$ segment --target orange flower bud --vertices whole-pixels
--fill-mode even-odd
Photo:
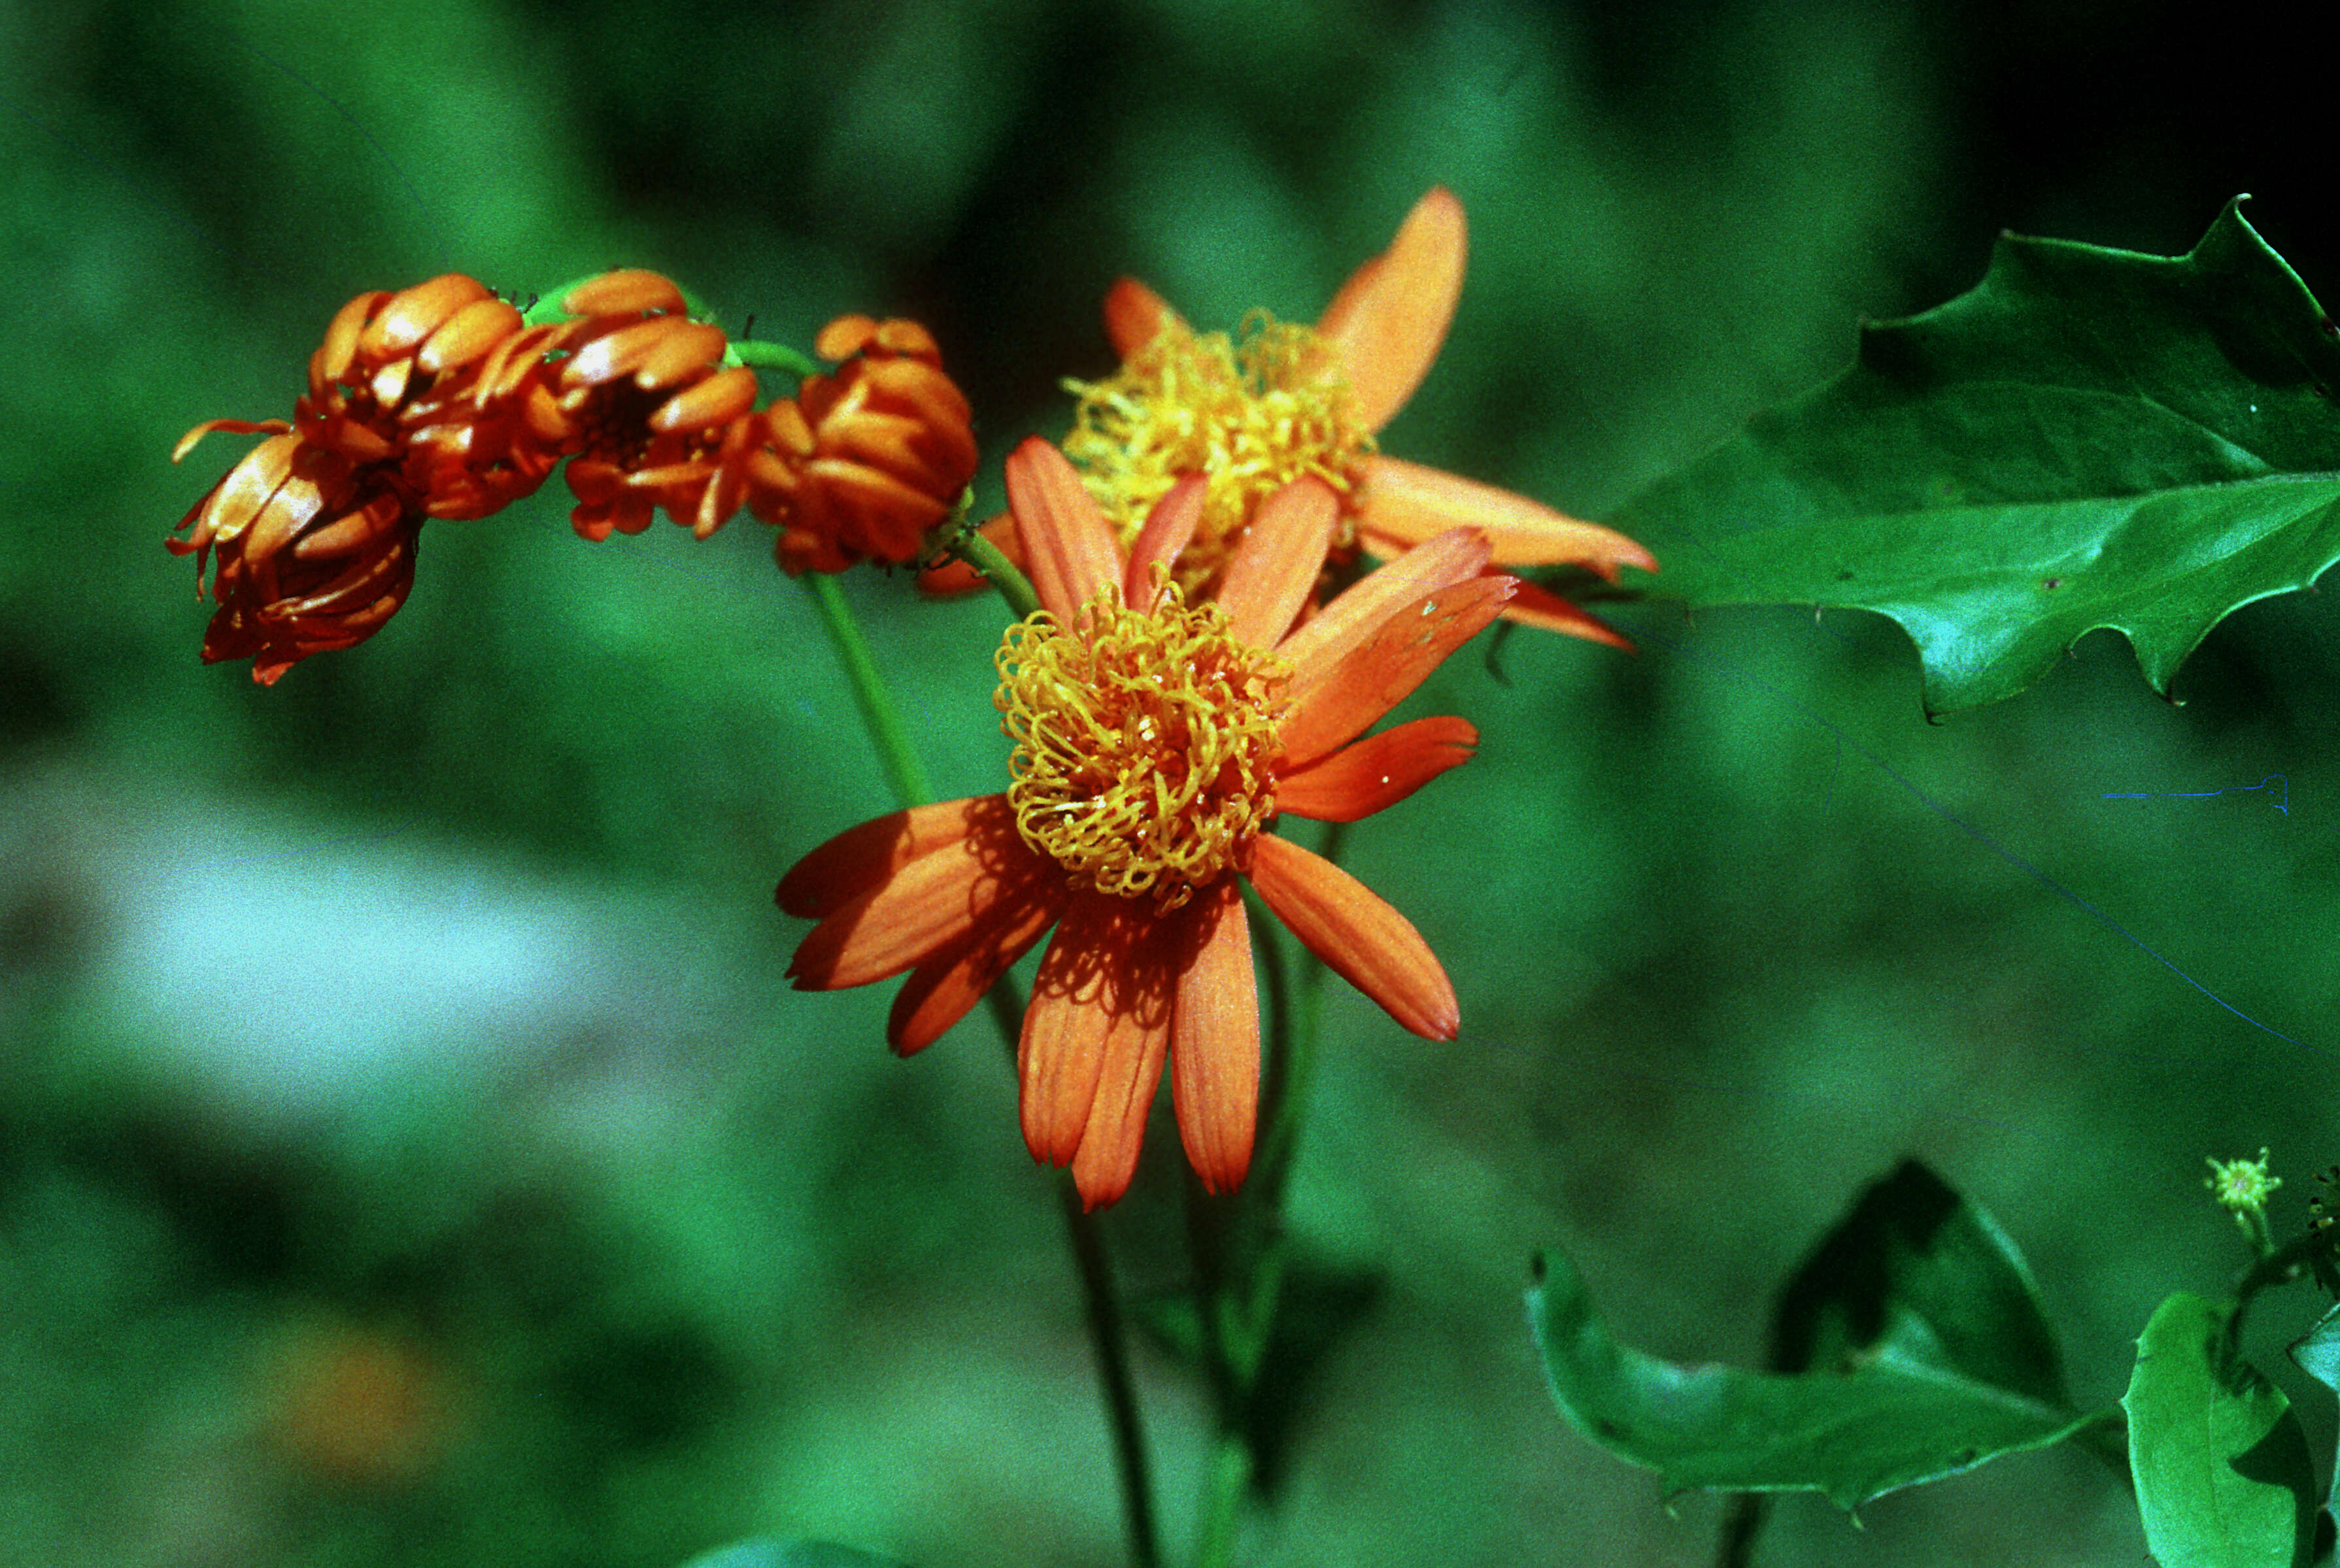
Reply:
[[[782,529],[775,553],[786,571],[838,571],[864,557],[902,563],[918,558],[928,533],[953,513],[978,460],[968,402],[943,370],[932,335],[916,322],[848,316],[828,323],[815,342],[822,357],[846,360],[835,374],[808,377],[796,397],[766,409],[746,442],[741,464],[746,503],[758,518]]]
[[[398,292],[371,291],[354,298],[338,313],[310,362],[308,392],[297,404],[295,424],[305,440],[360,464],[394,461],[430,517],[482,518],[539,488],[560,457],[559,443],[548,436],[540,406],[550,399],[542,383],[541,349],[550,337],[525,331],[520,311],[467,276],[446,274]]]
[[[424,515],[383,468],[355,466],[343,453],[314,445],[297,433],[275,433],[247,454],[178,524],[190,537],[165,541],[174,553],[197,555],[199,597],[203,570],[217,551],[210,594],[219,606],[207,629],[202,655],[205,662],[253,657],[255,680],[271,685],[293,664],[312,654],[352,646],[373,634],[402,605],[412,585],[416,545]],[[178,456],[212,427],[259,432],[281,424],[221,420],[199,427],[181,444]]]
[[[609,273],[571,290],[560,304],[577,317],[560,329],[552,410],[570,454],[567,480],[578,500],[571,524],[588,540],[644,530],[658,508],[703,537],[716,530],[739,505],[739,485],[717,483],[729,427],[751,412],[758,389],[752,370],[721,365],[729,343],[721,329],[688,319],[681,293],[657,273],[635,270]]]

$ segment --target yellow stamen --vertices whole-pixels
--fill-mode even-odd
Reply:
[[[1069,631],[1043,612],[1009,628],[996,660],[1002,682],[995,697],[1006,735],[1016,743],[1007,797],[1024,840],[1064,866],[1072,887],[1133,898],[1150,893],[1160,912],[1175,910],[1231,867],[1274,814],[1274,778],[1289,665],[1230,636],[1226,614],[1215,604],[1188,607],[1176,586],[1165,583],[1153,611],[1130,608],[1110,587],[1084,608]]]
[[[1176,581],[1191,594],[1214,580],[1265,496],[1301,477],[1314,474],[1345,495],[1353,487],[1358,462],[1373,449],[1373,436],[1359,424],[1345,380],[1322,367],[1332,360],[1314,330],[1254,311],[1245,317],[1238,340],[1225,333],[1198,334],[1174,320],[1106,380],[1064,383],[1078,399],[1075,428],[1062,446],[1125,546],[1135,540],[1151,507],[1185,474],[1201,470],[1211,478],[1202,521],[1174,569]],[[1344,518],[1340,546],[1353,542],[1353,527]]]

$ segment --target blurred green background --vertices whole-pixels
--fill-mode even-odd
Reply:
[[[1433,182],[1468,205],[1472,267],[1446,353],[1383,444],[1597,517],[1762,407],[1839,369],[1859,317],[1923,309],[1972,283],[1999,228],[2181,251],[2234,192],[2313,286],[2340,282],[2321,68],[2276,28],[2172,5],[1247,3],[677,5],[490,0],[197,5],[0,7],[0,1562],[52,1564],[669,1564],[749,1533],[844,1539],[936,1568],[1115,1563],[1118,1514],[1071,1274],[983,1019],[906,1065],[881,1045],[887,991],[795,996],[770,885],[798,853],[887,804],[802,592],[774,570],[759,525],[580,544],[560,484],[491,522],[431,526],[413,599],[380,636],[264,688],[195,657],[207,609],[162,537],[235,454],[223,438],[173,469],[170,443],[203,418],[286,416],[322,327],[348,296],[455,269],[523,291],[619,263],[665,269],[761,335],[798,340],[847,309],[923,318],[977,407],[987,506],[1007,447],[1069,422],[1059,378],[1108,369],[1096,303],[1125,271],[1213,327],[1257,304],[1305,320]],[[1279,1508],[1250,1527],[1251,1560],[1276,1563],[1705,1563],[1720,1514],[1589,1449],[1552,1410],[1520,1311],[1531,1250],[1567,1246],[1624,1336],[1670,1356],[1758,1359],[1765,1295],[1859,1185],[1916,1153],[1995,1211],[2035,1265],[2086,1401],[2118,1395],[2138,1326],[2166,1289],[2216,1287],[2241,1249],[2200,1188],[2204,1159],[2274,1149],[2286,1230],[2333,1160],[2335,615],[2296,595],[2236,616],[2158,701],[2108,633],[2023,699],[1928,726],[1903,637],[1860,616],[1627,606],[1639,656],[1537,636],[1473,646],[1413,704],[1482,725],[1480,760],[1351,836],[1352,865],[1417,922],[1454,975],[1464,1036],[1426,1045],[1337,985],[1293,1220],[1314,1250],[1383,1283],[1310,1384]],[[2144,1546],[2118,1478],[2077,1453],[2047,1452],[1874,1505],[1859,1532],[1816,1499],[1780,1507],[1762,1560],[1809,1563],[2136,1563]],[[988,602],[934,606],[868,572],[847,582],[947,793],[999,787]],[[1207,1434],[1198,1391],[1140,1348],[1170,1543],[1184,1554]],[[1112,1233],[1137,1287],[1178,1282],[1176,1137],[1164,1123]],[[2314,1305],[2300,1296],[2259,1311],[2260,1360],[2301,1394],[2277,1350]],[[2280,773],[2289,795],[2107,801],[2254,784]]]

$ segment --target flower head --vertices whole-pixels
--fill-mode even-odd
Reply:
[[[730,429],[752,409],[758,390],[752,370],[722,364],[729,340],[719,327],[690,320],[680,290],[659,273],[635,270],[610,272],[570,290],[559,303],[572,318],[549,332],[544,351],[555,355],[553,399],[569,461],[565,477],[578,501],[570,519],[579,535],[597,542],[616,532],[641,533],[659,508],[702,537],[713,532],[739,505],[736,488],[716,485],[724,452],[741,444]]]
[[[1613,582],[1623,566],[1657,569],[1647,549],[1616,531],[1570,518],[1518,494],[1384,454],[1376,435],[1410,399],[1437,356],[1459,301],[1467,249],[1463,208],[1449,191],[1433,187],[1411,210],[1389,249],[1355,270],[1312,329],[1254,314],[1235,336],[1197,333],[1151,288],[1125,277],[1108,291],[1104,311],[1107,334],[1123,362],[1116,373],[1096,382],[1067,382],[1080,403],[1065,449],[1125,545],[1133,541],[1153,500],[1182,472],[1206,473],[1214,497],[1179,574],[1185,587],[1204,591],[1275,489],[1305,475],[1329,486],[1341,501],[1330,550],[1336,564],[1359,551],[1383,561],[1457,526],[1483,531],[1500,567],[1580,565]],[[1522,583],[1503,615],[1527,624],[1622,646],[1631,645],[1595,618],[1541,587]],[[972,585],[971,573],[936,573],[927,585],[941,592]]]
[[[390,463],[428,516],[458,518],[483,518],[539,488],[560,457],[556,428],[550,420],[550,390],[532,372],[540,367],[534,356],[511,357],[510,347],[526,336],[519,311],[469,277],[449,273],[398,292],[371,291],[353,298],[335,317],[310,363],[307,393],[297,402],[294,425],[305,441],[361,465]],[[485,380],[480,372],[492,365],[500,373]]]
[[[840,571],[861,558],[903,564],[921,556],[927,534],[956,510],[978,461],[969,404],[942,368],[939,350],[927,330],[913,321],[848,315],[829,322],[815,341],[824,359],[844,361],[834,374],[808,376],[796,395],[765,410],[746,459],[746,503],[758,517],[781,529],[775,554],[788,573]]]
[[[2213,1158],[2206,1160],[2212,1174],[2204,1180],[2218,1206],[2238,1215],[2262,1212],[2266,1200],[2282,1184],[2281,1179],[2270,1175],[2268,1151],[2263,1148],[2256,1160],[2238,1159],[2222,1162]]]
[[[789,970],[800,989],[838,989],[908,973],[893,1010],[888,1040],[907,1055],[939,1036],[1053,926],[1018,1043],[1023,1130],[1035,1158],[1070,1167],[1088,1206],[1117,1199],[1134,1173],[1145,1117],[1166,1058],[1187,1157],[1212,1191],[1232,1191],[1248,1170],[1256,1116],[1260,1034],[1242,880],[1314,953],[1418,1035],[1452,1039],[1460,1022],[1452,984],[1413,925],[1345,872],[1271,832],[1278,814],[1352,822],[1393,804],[1472,754],[1477,731],[1460,718],[1423,718],[1356,740],[1502,609],[1517,584],[1485,574],[1486,541],[1458,528],[1407,553],[1292,630],[1314,586],[1340,503],[1330,486],[1311,478],[1278,489],[1225,563],[1214,603],[1192,605],[1169,569],[1200,525],[1205,488],[1199,475],[1176,484],[1155,504],[1126,553],[1065,458],[1036,439],[1008,459],[1008,497],[1044,612],[1010,629],[999,655],[998,707],[1014,749],[1006,793],[897,812],[833,838],[792,868],[778,890],[783,910],[818,921]]]
[[[213,428],[268,435],[180,520],[189,537],[165,541],[174,553],[197,555],[199,596],[204,569],[217,553],[210,592],[218,607],[207,629],[202,653],[205,662],[253,657],[254,679],[271,685],[293,664],[312,654],[352,646],[370,636],[403,604],[412,584],[421,512],[380,466],[360,467],[338,451],[311,444],[279,422],[214,420],[190,432],[174,454],[174,461]]]

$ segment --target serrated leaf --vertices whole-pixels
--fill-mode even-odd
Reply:
[[[2310,1562],[2314,1507],[2312,1466],[2304,1435],[2283,1394],[2235,1353],[2230,1332],[2234,1307],[2178,1292],[2157,1307],[2140,1338],[2133,1378],[2122,1402],[2129,1420],[2129,1455],[2147,1546],[2163,1568],[2302,1568]]]
[[[1594,1312],[1578,1274],[1563,1255],[1540,1257],[1541,1282],[1528,1293],[1530,1319],[1560,1409],[1591,1441],[1623,1459],[1659,1471],[1670,1492],[1696,1488],[1743,1491],[1819,1490],[1847,1510],[1898,1488],[1960,1474],[1998,1455],[2049,1445],[2097,1421],[1960,1374],[1889,1337],[1872,1356],[1842,1369],[1787,1374],[1670,1363],[1619,1344]]]
[[[1752,421],[1738,438],[1637,497],[1609,522],[1652,546],[1664,567],[1648,592],[1700,606],[1784,603],[1872,610],[1899,622],[1919,648],[1927,711],[1948,712],[2009,697],[2042,677],[2073,642],[2101,626],[2128,636],[2147,682],[2165,695],[2179,666],[2219,621],[2249,602],[2308,586],[2340,556],[2340,340],[2305,284],[2240,215],[2238,197],[2188,254],[2170,259],[2053,240],[2003,237],[1980,285],[1931,311],[1864,328],[1855,365],[1833,381]]]
[[[1923,1163],[1912,1159],[1867,1189],[1781,1290],[1773,1328],[1773,1370],[1794,1372],[1850,1366],[1891,1344],[1913,1362],[1929,1362],[1977,1382],[2057,1408],[2070,1407],[2055,1339],[2028,1269],[2014,1245],[1987,1212],[1964,1198]]]
[[[848,1547],[817,1542],[782,1542],[756,1538],[719,1548],[692,1559],[684,1568],[905,1568],[897,1561]]]

